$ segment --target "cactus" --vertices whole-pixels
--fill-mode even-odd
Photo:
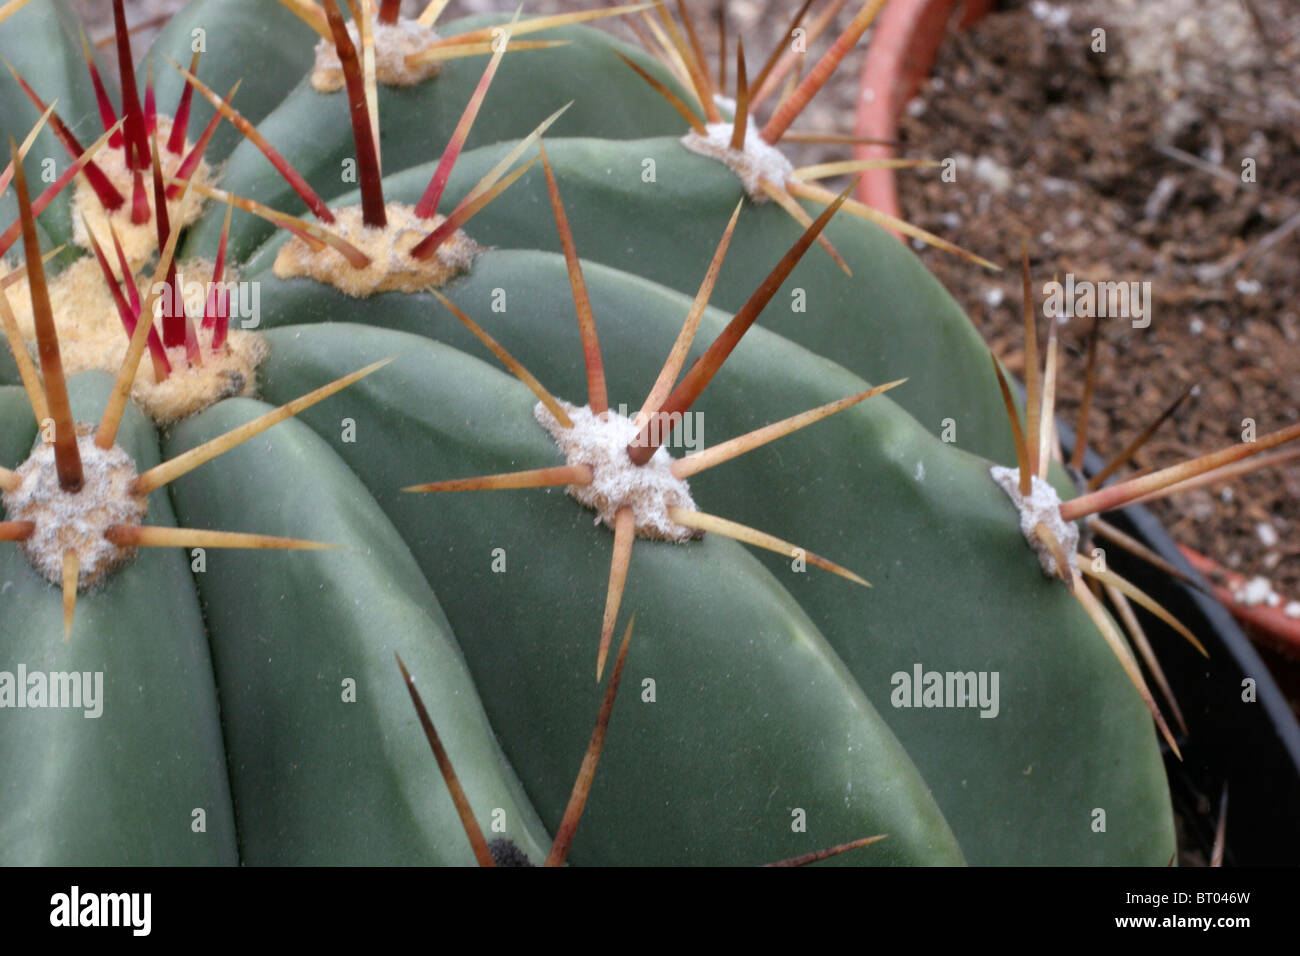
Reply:
[[[661,5],[653,21],[687,66],[688,80],[572,18],[470,20],[436,40],[393,21],[397,4],[361,1],[358,25],[332,1],[194,0],[160,35],[141,97],[117,0],[122,106],[83,60],[59,0],[37,1],[0,24],[15,80],[2,84],[16,145],[8,251],[22,234],[23,265],[8,270],[5,325],[15,359],[0,393],[6,514],[3,616],[7,657],[32,672],[103,674],[102,716],[0,709],[0,752],[23,772],[0,786],[5,862],[396,862],[753,863],[829,857],[840,863],[1166,863],[1173,854],[1172,820],[1156,732],[1178,748],[1120,634],[1079,577],[1070,523],[1240,454],[1076,497],[1065,471],[1048,467],[1054,338],[1045,382],[1031,374],[1023,428],[1000,370],[958,309],[870,211],[798,184],[780,197],[678,139],[717,110],[688,37]],[[36,554],[37,523],[18,507],[76,496],[70,464],[85,443],[118,453],[119,484],[151,523],[120,516],[90,533],[115,547],[101,580],[83,579],[55,515],[53,553]],[[27,198],[21,158],[64,150],[76,159],[42,197]],[[236,328],[228,276],[258,290],[262,331]],[[121,418],[104,445],[73,429],[106,406]],[[99,114],[106,130],[87,150],[63,121]],[[35,29],[68,56],[43,63],[19,54]],[[752,143],[743,52],[734,141]],[[869,1],[831,52],[840,58],[881,4]],[[702,422],[711,441],[684,457],[667,447]],[[195,303],[178,294],[184,273],[213,279]],[[638,639],[613,651],[619,622],[634,613]],[[806,294],[806,312],[777,299],[789,282]],[[1150,606],[1150,600],[1111,574],[1102,583]],[[958,442],[940,439],[944,418],[957,419]]]

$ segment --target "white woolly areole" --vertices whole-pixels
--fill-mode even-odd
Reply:
[[[412,19],[401,18],[394,24],[375,22],[373,32],[376,82],[393,86],[407,86],[416,84],[440,72],[442,63],[435,61],[409,66],[406,61],[407,56],[426,50],[441,38],[438,33]],[[320,92],[334,92],[345,87],[345,77],[334,43],[322,38],[315,47],[315,63],[310,77],[313,88]],[[356,21],[349,21],[346,27],[360,60],[363,54]]]
[[[27,460],[15,471],[22,481],[18,488],[2,496],[8,520],[34,522],[34,533],[22,542],[22,548],[37,571],[53,583],[61,583],[64,552],[73,550],[79,558],[79,591],[92,586],[133,557],[135,548],[117,546],[103,536],[106,529],[114,525],[139,525],[147,512],[147,497],[134,495],[129,488],[138,473],[133,459],[117,445],[105,451],[94,443],[94,426],[77,422],[78,445],[85,480],[81,489],[74,493],[65,492],[59,485],[53,444],[41,443]]]
[[[640,431],[632,419],[611,410],[599,416],[593,414],[588,406],[576,407],[560,401],[574,426],[565,429],[540,401],[534,408],[534,417],[555,440],[569,465],[586,465],[592,469],[593,481],[586,485],[568,485],[565,490],[574,498],[597,512],[596,524],[602,522],[613,530],[616,512],[626,506],[633,509],[635,532],[642,537],[681,542],[697,536],[694,530],[669,519],[669,508],[674,507],[696,510],[687,482],[673,475],[670,469],[673,460],[662,445],[645,465],[638,466],[628,457],[627,448]]]
[[[1077,557],[1079,534],[1077,525],[1062,518],[1060,512],[1061,500],[1051,484],[1035,475],[1031,477],[1031,493],[1026,497],[1021,495],[1019,487],[1019,469],[994,465],[990,470],[993,479],[1011,498],[1020,515],[1020,528],[1026,540],[1037,555],[1044,573],[1051,577],[1059,576],[1055,559],[1046,545],[1037,538],[1034,528],[1040,523],[1044,524],[1058,540],[1073,571],[1078,572]]]
[[[731,123],[713,123],[706,126],[706,135],[702,136],[692,129],[681,140],[682,144],[693,152],[716,159],[732,170],[741,180],[750,198],[758,204],[769,200],[761,188],[760,180],[765,179],[782,188],[793,177],[794,167],[779,149],[763,140],[757,122],[751,117],[747,125],[743,150],[730,149],[733,127]]]

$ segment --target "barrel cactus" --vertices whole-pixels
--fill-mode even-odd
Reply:
[[[13,355],[0,396],[6,512],[2,607],[10,696],[0,675],[0,749],[14,772],[0,786],[7,862],[734,864],[810,859],[835,846],[839,864],[1168,863],[1175,844],[1154,713],[1176,748],[1121,637],[1082,581],[1070,550],[1072,520],[1131,498],[1135,488],[1081,496],[1051,456],[1037,378],[1022,429],[996,363],[955,304],[873,214],[768,154],[881,4],[871,1],[766,125],[754,120],[742,53],[734,100],[706,80],[693,26],[645,3],[617,9],[663,37],[666,64],[584,24],[607,10],[533,20],[520,13],[442,24],[440,0],[409,22],[392,2],[193,0],[163,30],[137,76],[116,1],[121,90],[99,71],[60,0],[1,7],[0,49],[14,69],[0,89],[15,150],[4,313]],[[69,462],[85,447],[112,451],[131,516],[79,518]],[[94,581],[64,555],[73,525],[111,558]],[[45,534],[59,545],[38,561],[30,505],[68,499]],[[21,157],[60,157],[46,193],[28,199]],[[84,428],[107,404],[121,415],[107,448]],[[88,706],[50,708],[66,691],[78,674]],[[614,636],[634,613],[636,637],[615,650]]]

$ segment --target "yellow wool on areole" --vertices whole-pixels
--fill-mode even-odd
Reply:
[[[126,201],[116,210],[107,213],[85,175],[77,177],[72,201],[73,241],[80,247],[90,249],[90,242],[86,230],[87,223],[102,248],[112,250],[114,245],[109,225],[115,230],[131,268],[137,269],[158,253],[157,227],[153,216],[154,202],[152,172],[144,169],[144,194],[150,207],[150,216],[145,222],[137,224],[131,221],[134,189],[134,172],[126,167],[125,149],[105,148],[95,156],[95,163]],[[204,199],[198,192],[191,192],[182,209],[179,196],[167,203],[171,229],[183,228],[198,220]],[[163,148],[159,155],[164,182],[175,176],[183,160],[193,146],[187,139],[179,156]],[[201,159],[193,173],[196,183],[210,185],[214,179],[212,167]],[[159,143],[165,143],[171,133],[172,118],[159,114],[156,125],[156,136]]]
[[[202,315],[191,312],[202,354],[202,365],[189,365],[184,346],[166,350],[173,372],[162,384],[156,381],[152,362],[143,357],[130,395],[159,425],[173,422],[202,410],[226,397],[255,395],[257,369],[270,350],[264,338],[256,332],[231,328],[223,349],[214,355],[211,348],[212,330],[199,327]],[[84,256],[49,281],[49,292],[59,338],[62,361],[67,375],[94,369],[116,374],[126,356],[129,340],[109,289],[94,258]],[[35,350],[36,336],[28,283],[23,278],[6,291],[20,330],[30,349]],[[213,263],[196,258],[178,266],[178,274],[211,277]],[[135,278],[141,301],[147,300],[149,277],[141,275]]]
[[[365,254],[371,261],[365,268],[357,269],[338,251],[331,247],[314,249],[296,235],[282,247],[272,270],[277,278],[308,277],[333,286],[349,296],[358,297],[393,291],[412,293],[442,286],[468,269],[483,248],[459,230],[450,235],[429,258],[417,260],[409,253],[447,218],[438,214],[426,220],[417,216],[412,206],[390,201],[385,207],[387,226],[371,227],[364,224],[361,205],[332,210],[337,220],[329,226],[331,232]]]
[[[395,86],[410,86],[437,75],[441,69],[441,63],[436,61],[411,65],[407,63],[407,57],[424,51],[441,39],[438,33],[414,20],[402,19],[393,24],[375,23],[373,28],[375,76],[378,83]],[[328,93],[344,89],[345,78],[341,62],[333,43],[322,39],[315,48],[315,63],[309,78],[313,88],[319,92]],[[347,27],[352,42],[359,49],[361,45],[356,23],[350,20]]]

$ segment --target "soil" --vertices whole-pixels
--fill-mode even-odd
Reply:
[[[1040,317],[1043,283],[1058,273],[1092,281],[1149,280],[1152,321],[1144,330],[1123,319],[1101,319],[1098,380],[1088,438],[1104,457],[1117,453],[1188,386],[1197,391],[1132,460],[1135,467],[1163,467],[1242,440],[1243,419],[1254,419],[1259,435],[1300,421],[1300,280],[1294,266],[1300,234],[1300,108],[1293,81],[1300,56],[1300,8],[1281,0],[1163,0],[1141,3],[1009,3],[966,32],[954,32],[941,49],[934,73],[899,125],[909,153],[958,159],[957,183],[905,173],[900,178],[900,198],[907,218],[1009,268],[993,275],[931,249],[919,252],[1011,369],[1024,368],[1019,259],[1021,240],[1027,238]],[[1291,462],[1220,487],[1196,490],[1151,505],[1175,538],[1244,575],[1266,577],[1284,602],[1300,598],[1300,464]],[[1062,369],[1058,407],[1062,420],[1076,424],[1090,320],[1076,318],[1061,327]],[[1280,680],[1296,688],[1300,666],[1269,655]],[[1094,29],[1105,30],[1105,52],[1093,52]],[[1243,182],[1243,162],[1253,159],[1255,182]]]

